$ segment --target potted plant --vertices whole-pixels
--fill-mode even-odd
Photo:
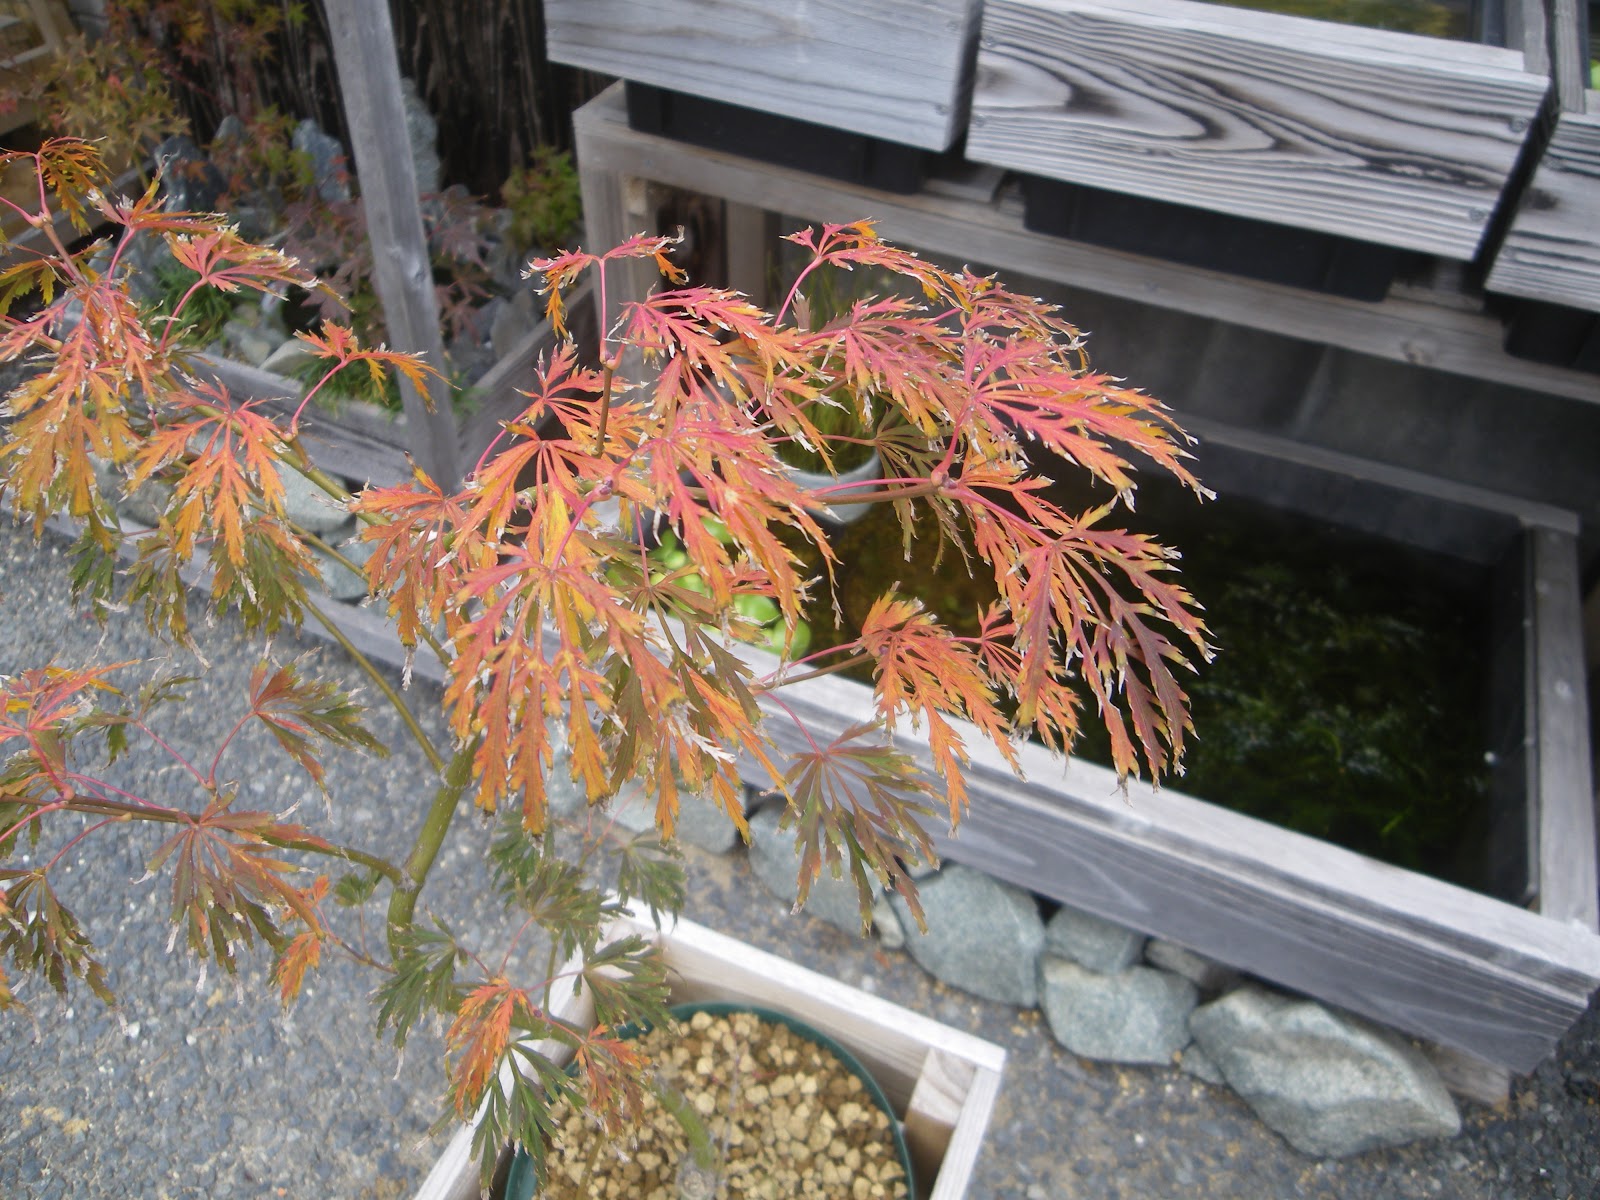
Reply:
[[[31,365],[8,396],[0,491],[36,531],[62,514],[76,522],[75,584],[105,620],[134,612],[182,646],[193,601],[184,572],[203,570],[211,607],[265,638],[310,618],[327,626],[403,720],[435,772],[409,853],[395,859],[243,804],[230,746],[243,729],[259,728],[319,784],[328,749],[380,751],[353,698],[266,649],[231,731],[204,755],[180,750],[153,730],[151,716],[183,695],[185,681],[123,664],[39,664],[0,683],[0,852],[42,842],[58,851],[0,867],[0,950],[19,977],[110,995],[107,970],[51,874],[64,843],[82,855],[130,827],[163,832],[149,871],[172,884],[172,916],[191,953],[232,973],[240,951],[265,943],[281,1000],[292,1003],[325,953],[349,953],[378,972],[378,1027],[400,1042],[430,1013],[448,1019],[448,1112],[477,1120],[474,1148],[486,1171],[509,1141],[541,1156],[557,1095],[614,1118],[640,1095],[635,1053],[615,1032],[628,1021],[662,1021],[670,989],[662,958],[639,932],[605,941],[605,924],[637,900],[654,918],[688,902],[670,844],[682,788],[704,792],[743,828],[740,756],[761,765],[802,850],[801,893],[825,870],[855,879],[866,923],[874,878],[916,906],[909,864],[933,858],[926,825],[938,795],[951,822],[964,808],[962,719],[1007,758],[1024,729],[1061,748],[1076,736],[1082,707],[1070,680],[1083,679],[1122,773],[1168,770],[1181,755],[1189,723],[1174,669],[1205,649],[1205,631],[1163,548],[1102,523],[1132,486],[1130,454],[1191,484],[1176,429],[1158,402],[1084,370],[1071,330],[1054,311],[989,279],[933,267],[880,241],[865,222],[794,234],[814,270],[873,264],[917,282],[926,299],[855,307],[848,321],[813,332],[732,292],[683,285],[667,238],[639,236],[603,253],[567,251],[535,264],[551,326],[565,330],[572,289],[642,259],[672,284],[628,308],[591,368],[563,345],[461,489],[448,492],[425,476],[352,494],[314,464],[299,434],[306,398],[283,418],[196,375],[176,329],[201,286],[256,290],[316,284],[296,263],[213,217],[164,211],[153,187],[132,200],[106,195],[91,145],[66,139],[0,161],[30,163],[38,201],[22,213],[51,246],[6,271],[0,359]],[[799,657],[792,632],[829,588],[797,570],[792,538],[828,551],[811,496],[778,468],[775,441],[816,432],[804,406],[845,382],[872,390],[895,415],[897,437],[880,441],[886,472],[862,501],[935,516],[937,534],[994,571],[1002,596],[974,638],[957,638],[905,597],[886,593],[853,643]],[[310,540],[284,510],[285,474],[298,473],[364,522],[366,584],[407,648],[439,659],[449,743],[430,737],[402,694],[306,592]],[[468,803],[505,815],[489,870],[507,900],[548,936],[549,966],[520,978],[425,916],[428,877]],[[785,758],[759,707],[791,685],[858,663],[874,664],[879,716]],[[553,817],[547,784],[563,770],[598,815],[629,779],[654,796],[659,837],[626,838],[609,821]],[[129,245],[157,237],[198,280],[162,322],[131,291]],[[1033,442],[1071,456],[1108,489],[1092,511],[1072,514],[1039,499],[1027,456]],[[331,324],[301,339],[327,370],[399,371],[421,381],[427,368]],[[739,649],[766,632],[736,606],[751,595],[775,603],[789,642],[774,669],[752,670]],[[174,762],[171,791],[140,796],[107,781],[107,762],[135,752]],[[151,529],[126,538],[108,493],[157,481],[171,487]],[[381,906],[382,945],[352,945],[327,917],[327,905]],[[71,249],[51,232],[58,211],[86,230],[91,213],[113,231],[104,244]],[[660,572],[639,530],[670,528],[690,561]],[[915,723],[932,739],[933,779],[917,770],[891,736]],[[593,1012],[564,1019],[555,1001],[562,983],[581,986]],[[569,1049],[578,1069],[567,1077],[539,1043]],[[0,1000],[15,1005],[27,989],[7,979]],[[616,882],[609,896],[592,869],[604,861]]]

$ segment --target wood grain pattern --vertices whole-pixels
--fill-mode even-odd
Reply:
[[[1585,674],[1577,538],[1542,528],[1529,533],[1533,571],[1530,664],[1534,672],[1533,691],[1538,806],[1539,910],[1548,918],[1592,930],[1600,923],[1600,898],[1597,894],[1595,799],[1590,767],[1589,722]]]
[[[374,285],[382,305],[392,348],[420,354],[436,368],[443,369],[443,345],[431,266],[419,204],[415,172],[404,113],[395,41],[388,6],[355,0],[327,0],[326,17],[357,170],[361,181],[361,200],[374,253]],[[432,477],[451,488],[461,480],[461,465],[455,430],[442,379],[430,385],[431,404],[404,377],[399,382],[412,455]]]
[[[967,153],[973,159],[1072,182],[1462,259],[1473,258],[1546,89],[1546,80],[1524,73],[1521,55],[1512,51],[1174,0],[989,0],[985,12]]]
[[[978,0],[876,0],[866,5],[847,0],[805,0],[801,3],[773,3],[769,0],[545,0],[550,59],[623,78],[933,150],[947,149],[966,124]]]
[[[674,142],[628,129],[620,85],[588,103],[575,116],[586,217],[594,245],[615,244],[609,233],[638,232],[623,218],[622,199],[626,181],[643,179],[723,197],[806,220],[846,222],[873,216],[883,236],[915,248],[1142,303],[1449,373],[1593,403],[1600,402],[1594,375],[1516,358],[1504,353],[1501,322],[1478,310],[1392,297],[1380,303],[1360,302],[1164,262],[1026,231],[1018,207],[944,194],[894,195]]]
[[[1497,253],[1488,281],[1489,290],[1600,312],[1600,92],[1589,91],[1588,112],[1561,112],[1551,139],[1522,198],[1506,238]]]

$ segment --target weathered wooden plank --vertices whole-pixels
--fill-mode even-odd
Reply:
[[[986,4],[967,155],[977,160],[1076,183],[1466,260],[1474,256],[1548,85],[1523,70],[1522,55],[1513,51],[1176,0],[991,0]]]
[[[418,199],[415,170],[405,120],[393,31],[388,5],[380,0],[328,0],[325,11],[361,188],[361,198],[373,249],[374,280],[393,348],[417,353],[438,370],[444,369],[443,346],[429,254]],[[419,464],[446,487],[454,487],[462,473],[455,428],[442,378],[430,384],[431,406],[402,375],[400,386],[413,455]]]
[[[1591,774],[1578,560],[1575,536],[1538,528],[1530,532],[1533,584],[1531,597],[1534,686],[1538,806],[1539,911],[1548,918],[1592,930],[1600,920],[1600,898],[1597,893],[1595,799]]]
[[[1593,375],[1516,358],[1504,353],[1501,322],[1478,311],[1406,299],[1365,303],[1154,260],[1026,231],[1018,208],[944,194],[893,195],[634,132],[627,127],[620,85],[585,105],[574,117],[590,240],[597,246],[614,244],[628,227],[622,215],[627,181],[644,179],[714,195],[808,220],[846,222],[872,216],[884,236],[907,245],[1010,272],[1067,283],[1081,289],[1400,362],[1593,403],[1600,401]]]
[[[1028,782],[1017,781],[972,734],[971,806],[956,835],[937,838],[941,855],[1115,921],[1181,942],[1234,967],[1517,1071],[1531,1070],[1582,1012],[1600,977],[1600,936],[1570,925],[1244,817],[1180,794],[1133,785],[1122,795],[1109,771],[1083,762],[1055,763],[1037,747],[1021,747]],[[801,722],[813,737],[833,736],[867,710],[864,686],[832,679],[810,681],[784,690],[789,712],[770,713],[771,733],[785,754],[804,749]],[[902,739],[925,763],[922,748]]]
[[[1550,0],[1550,57],[1556,100],[1563,111],[1578,113],[1585,112],[1585,92],[1589,85],[1589,49],[1580,36],[1584,23],[1581,13],[1582,0]],[[1593,114],[1597,109],[1591,103],[1587,110]]]
[[[1489,290],[1600,312],[1600,92],[1589,91],[1589,112],[1563,112],[1558,116],[1552,137],[1520,202],[1508,232],[1495,258],[1487,283]]]
[[[933,150],[946,150],[965,127],[979,0],[879,0],[865,5],[846,0],[814,0],[802,5],[775,4],[761,0],[545,0],[549,58],[631,80]]]

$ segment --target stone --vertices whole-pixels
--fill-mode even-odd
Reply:
[[[757,879],[770,894],[789,905],[795,905],[798,894],[799,855],[795,852],[793,830],[779,830],[781,804],[769,804],[752,815],[749,822],[750,828],[749,863]],[[856,886],[848,874],[836,879],[825,866],[810,888],[803,912],[854,936],[862,936],[863,926]],[[879,890],[874,879],[874,895]]]
[[[263,369],[291,379],[295,378],[298,371],[308,362],[314,361],[315,357],[302,340],[292,337],[281,342],[271,354],[260,364]]]
[[[885,949],[898,950],[904,948],[907,941],[904,928],[887,896],[881,894],[875,901],[872,912],[873,929]]]
[[[307,155],[318,194],[327,202],[343,202],[351,199],[349,160],[341,143],[321,129],[314,120],[305,119],[296,126],[291,139],[293,150]]]
[[[343,564],[319,550],[315,550],[320,576],[321,587],[331,598],[344,602],[354,602],[367,598],[369,591],[365,576],[355,574]],[[350,536],[355,532],[352,521],[345,531],[346,536],[324,538],[343,556],[362,567],[377,550],[375,542],[357,540]]]
[[[943,982],[987,999],[1028,1007],[1038,1002],[1038,962],[1044,946],[1044,924],[1031,893],[993,879],[975,870],[955,863],[919,883],[919,893],[929,932],[919,933],[908,906],[897,894],[891,899],[907,936],[907,949],[918,964]]]
[[[1175,1055],[1191,1042],[1187,1021],[1199,998],[1194,985],[1181,977],[1139,965],[1114,974],[1100,973],[1067,959],[1045,955],[1039,971],[1043,1010],[1056,1040],[1077,1055],[1094,1060],[1126,1063],[1171,1064]]]
[[[1231,968],[1207,958],[1176,943],[1159,939],[1152,939],[1144,946],[1144,959],[1151,965],[1181,976],[1193,982],[1203,995],[1214,995],[1232,988],[1240,982],[1240,975]]]
[[[413,160],[417,190],[421,194],[438,193],[441,187],[441,166],[437,148],[437,122],[417,92],[415,82],[408,78],[402,78],[401,83],[404,117]]]
[[[1268,1126],[1305,1154],[1338,1157],[1427,1138],[1451,1138],[1460,1130],[1460,1116],[1436,1071],[1422,1054],[1396,1034],[1315,1003],[1247,985],[1193,1012],[1189,1024],[1199,1046],[1217,1064],[1229,1084]]]
[[[1064,905],[1054,915],[1045,927],[1045,953],[1071,960],[1090,970],[1105,974],[1121,972],[1137,962],[1146,940],[1143,934],[1092,914]]]
[[[679,809],[674,830],[675,838],[712,853],[728,853],[741,841],[740,835],[730,816],[717,804],[706,796],[685,790],[679,793]],[[636,834],[655,830],[655,798],[636,787],[628,787],[614,802],[613,810],[618,824]]]
[[[321,537],[340,534],[348,529],[350,514],[327,494],[296,471],[285,469],[279,473],[284,486],[284,509],[287,519],[297,526]]]
[[[506,357],[519,343],[532,333],[539,323],[539,316],[535,309],[533,292],[525,286],[515,291],[508,302],[501,305],[494,314],[490,332],[490,343],[497,359]]]
[[[1183,1073],[1214,1086],[1226,1086],[1226,1080],[1220,1069],[1198,1044],[1192,1043],[1182,1051],[1179,1068]]]
[[[196,212],[213,212],[226,185],[221,173],[190,137],[181,134],[167,137],[155,147],[152,156],[160,172],[165,205],[169,211]]]
[[[274,341],[262,331],[258,325],[247,319],[236,317],[224,323],[221,339],[230,357],[254,366],[263,366],[276,347]]]

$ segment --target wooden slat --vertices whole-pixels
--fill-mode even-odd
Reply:
[[[630,232],[620,215],[626,181],[642,179],[702,192],[807,220],[848,222],[871,216],[884,236],[919,249],[1112,296],[1395,361],[1594,403],[1600,399],[1593,375],[1516,358],[1504,353],[1500,321],[1479,312],[1403,299],[1364,303],[1164,262],[1028,232],[1014,208],[945,194],[892,195],[635,132],[627,127],[621,86],[610,89],[574,114],[586,217],[593,246],[611,245]]]
[[[1585,112],[1585,92],[1589,85],[1589,48],[1580,37],[1583,20],[1580,7],[1587,0],[1550,0],[1550,58],[1557,104],[1566,112],[1581,113]],[[1594,105],[1588,105],[1589,113],[1600,112]]]
[[[1538,795],[1539,909],[1545,917],[1591,931],[1600,921],[1600,898],[1597,894],[1595,801],[1590,766],[1589,734],[1576,537],[1539,528],[1530,533],[1533,563],[1532,614],[1536,754]]]
[[[418,198],[415,170],[407,130],[389,6],[379,0],[327,0],[325,11],[361,188],[361,199],[373,248],[374,284],[384,311],[392,348],[420,354],[438,370],[444,368],[443,347],[431,266]],[[419,464],[448,489],[460,481],[462,472],[455,428],[442,379],[430,385],[431,406],[402,375],[400,385],[412,453]]]
[[[1028,782],[1018,782],[974,731],[963,730],[975,764],[967,780],[972,802],[957,835],[936,837],[941,854],[1013,883],[1151,934],[1168,937],[1239,969],[1520,1072],[1532,1069],[1583,1011],[1600,978],[1600,938],[1593,933],[1222,809],[1173,791],[1133,785],[1123,795],[1110,771],[1076,760],[1063,765],[1032,744],[1020,748]],[[818,679],[784,689],[785,710],[769,713],[770,733],[785,755],[805,750],[805,736],[832,737],[867,711],[868,690],[848,681]],[[898,741],[928,766],[926,749],[902,736]]]
[[[987,0],[967,155],[976,160],[1076,183],[1466,260],[1474,256],[1542,99],[1547,81],[1527,74],[1516,51],[1176,0]]]
[[[1489,290],[1600,312],[1600,92],[1589,91],[1589,112],[1562,112],[1557,119],[1552,137],[1521,200],[1507,235],[1497,253],[1487,283]]]
[[[965,126],[978,0],[812,0],[799,6],[762,0],[544,0],[550,60],[711,99],[934,150],[946,150]]]

